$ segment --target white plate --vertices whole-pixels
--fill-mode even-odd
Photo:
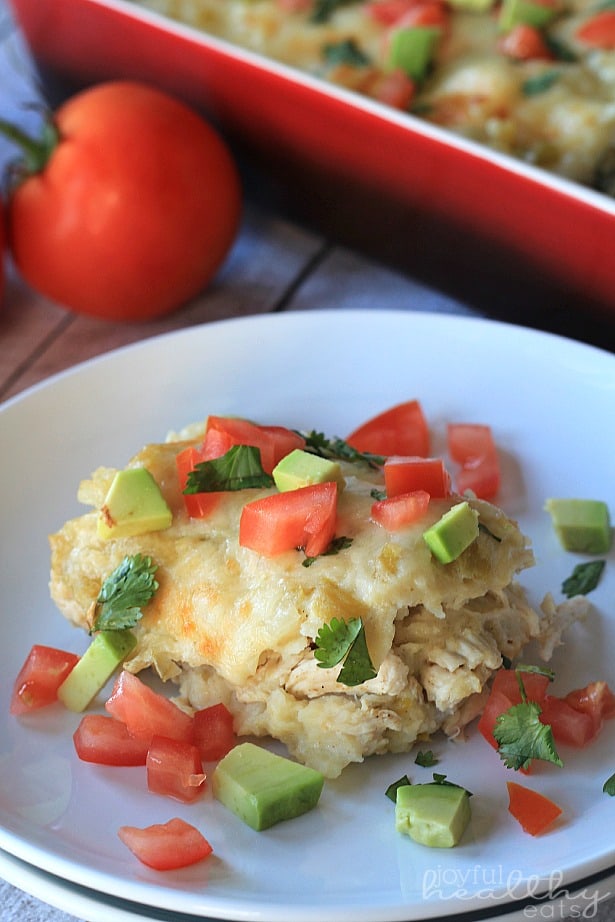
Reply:
[[[396,834],[385,787],[406,770],[414,780],[429,780],[413,763],[414,756],[378,758],[348,769],[337,782],[327,784],[317,811],[257,834],[209,799],[188,807],[146,793],[142,769],[106,769],[78,762],[70,738],[79,718],[55,708],[18,721],[7,713],[13,679],[33,642],[83,650],[87,641],[56,613],[48,597],[48,534],[81,509],[74,496],[78,482],[100,464],[121,466],[141,445],[213,410],[342,435],[376,411],[410,397],[419,397],[432,424],[435,451],[440,448],[447,419],[491,423],[503,456],[504,486],[499,500],[533,538],[539,562],[523,580],[536,604],[549,589],[560,599],[560,585],[579,558],[559,549],[542,505],[548,496],[582,495],[603,499],[615,510],[614,456],[615,359],[611,354],[553,336],[491,322],[412,313],[343,311],[288,314],[218,323],[146,341],[75,369],[4,405],[0,412],[2,543],[0,583],[0,698],[0,849],[44,871],[112,898],[201,917],[271,922],[394,922],[462,913],[510,912],[538,893],[556,898],[563,888],[574,891],[593,875],[606,876],[613,865],[612,824],[615,802],[600,790],[613,769],[614,721],[588,751],[565,751],[566,768],[544,767],[526,782],[562,803],[564,817],[548,835],[531,838],[508,816],[505,780],[510,776],[494,752],[475,734],[464,746],[434,741],[440,771],[474,791],[472,824],[460,847],[452,850],[427,850]],[[592,597],[596,607],[586,625],[576,625],[554,659],[559,691],[602,677],[615,685],[615,629],[609,619],[615,587],[612,550],[604,578]],[[212,842],[216,855],[205,864],[161,875],[138,864],[116,838],[119,825],[163,822],[177,814],[198,825]]]

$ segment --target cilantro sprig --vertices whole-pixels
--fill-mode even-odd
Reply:
[[[332,668],[342,662],[342,668],[338,674],[337,681],[348,686],[356,686],[375,677],[377,673],[373,666],[367,646],[364,627],[361,617],[347,620],[334,618],[327,624],[323,624],[316,637],[314,654],[320,668]]]
[[[306,441],[305,450],[325,458],[355,462],[364,462],[375,468],[382,466],[386,460],[385,456],[375,454],[368,452],[361,452],[339,437],[329,438],[322,433],[315,430],[299,433]]]
[[[132,556],[126,556],[114,571],[104,580],[95,604],[94,616],[90,634],[100,631],[118,631],[133,628],[142,616],[142,609],[151,599],[159,587],[154,575],[158,566],[153,563],[150,557],[137,554]]]
[[[253,446],[243,445],[234,445],[221,457],[197,463],[194,469],[189,472],[183,494],[191,494],[211,492],[232,491],[254,488],[266,488],[274,485],[273,477],[263,470],[259,449]]]
[[[562,582],[562,591],[568,599],[578,595],[585,595],[596,588],[602,575],[606,561],[604,560],[592,560],[575,566],[570,576]]]
[[[604,793],[608,794],[610,796],[615,796],[615,772],[605,781],[602,789]]]
[[[527,665],[518,665],[515,671],[521,695],[521,703],[514,705],[497,717],[493,731],[494,738],[498,744],[498,752],[507,767],[516,770],[528,768],[533,758],[550,762],[561,767],[563,763],[556,748],[551,726],[540,721],[541,708],[539,704],[528,700],[521,674],[530,672],[546,675],[553,680],[553,671],[546,668]]]

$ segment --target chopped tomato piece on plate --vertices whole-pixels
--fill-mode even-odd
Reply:
[[[204,518],[211,514],[219,504],[224,493],[214,491],[191,494],[184,494],[183,498],[186,511],[191,518]],[[179,484],[182,491],[186,487],[189,473],[196,468],[196,464],[206,460],[200,450],[192,446],[183,450],[176,455],[176,462]]]
[[[390,531],[394,531],[419,520],[424,516],[429,505],[430,497],[428,493],[421,490],[402,494],[374,502],[371,508],[371,518],[377,523]]]
[[[121,766],[145,765],[148,751],[148,742],[130,734],[126,725],[110,716],[99,714],[85,714],[73,736],[73,740],[78,757],[84,761],[99,764]]]
[[[615,49],[615,10],[611,9],[604,9],[587,19],[575,32],[575,38],[580,42],[590,47],[607,50],[611,49]]]
[[[173,870],[191,865],[208,857],[213,851],[212,846],[195,827],[179,818],[174,818],[163,824],[157,824],[144,828],[123,825],[118,831],[119,838],[142,863],[156,870]]]
[[[551,695],[546,695],[541,704],[540,719],[542,723],[550,725],[555,741],[562,744],[579,747],[583,747],[595,737],[597,731],[590,714],[574,709],[564,699]]]
[[[57,690],[79,660],[79,655],[44,645],[33,645],[14,683],[9,712],[14,715],[22,715],[33,711],[57,701]]]
[[[366,11],[369,16],[378,22],[384,25],[393,25],[403,16],[416,7],[422,5],[422,0],[375,0],[366,4]]]
[[[114,717],[125,724],[132,735],[150,742],[154,736],[162,736],[187,742],[192,742],[194,733],[193,718],[183,711],[169,699],[153,690],[135,675],[123,670],[116,681],[111,694],[105,705],[108,712]]]
[[[383,469],[387,497],[392,497],[416,491],[425,491],[433,498],[444,498],[450,494],[450,477],[441,458],[391,456],[385,461]]]
[[[202,765],[200,753],[196,745],[178,740],[155,736],[150,743],[146,763],[148,789],[152,792],[173,798],[187,803],[196,800],[204,789],[206,778]]]
[[[589,715],[597,732],[601,727],[604,720],[615,717],[615,696],[606,682],[598,680],[589,684],[585,687],[573,690],[566,695],[564,700],[573,708]]]
[[[507,785],[509,797],[509,810],[525,831],[532,835],[537,835],[547,829],[562,813],[562,809],[555,803],[545,796],[516,782],[508,781]]]
[[[512,669],[501,669],[496,672],[493,680],[490,693],[478,723],[477,728],[490,745],[497,749],[498,745],[493,732],[498,717],[515,705],[521,703],[522,698],[516,671]],[[550,682],[547,676],[536,673],[522,672],[521,675],[527,700],[535,702],[542,706]]]
[[[450,423],[447,428],[447,442],[449,454],[454,461],[461,465],[457,478],[457,491],[462,494],[467,490],[472,490],[479,498],[490,499],[499,491],[501,477],[500,464],[496,446],[490,426],[470,423]]]
[[[259,450],[262,467],[269,475],[280,459],[294,449],[305,447],[305,441],[299,434],[280,426],[259,426],[247,420],[231,417],[209,416],[207,422],[203,450],[204,460],[222,456],[234,445],[242,445],[253,446]]]
[[[221,703],[196,711],[194,715],[194,741],[199,750],[202,760],[207,762],[218,760],[228,753],[236,742],[236,736],[234,731],[233,716],[223,703]]]
[[[242,547],[250,548],[266,556],[274,556],[295,548],[303,548],[309,558],[324,553],[331,543],[335,533],[338,488],[336,483],[328,482],[302,487],[298,489],[272,494],[246,504],[242,510],[239,529],[239,542]]]
[[[390,408],[367,421],[347,436],[346,441],[360,452],[367,452],[383,456],[400,455],[413,456],[428,456],[430,442],[428,426],[420,404],[417,400],[411,400]]]
[[[525,23],[519,23],[503,35],[498,42],[497,47],[501,53],[515,60],[552,60],[555,56],[548,46],[540,29]]]

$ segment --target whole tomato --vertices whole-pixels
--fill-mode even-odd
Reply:
[[[175,310],[205,287],[223,262],[237,234],[241,207],[241,186],[231,153],[216,132],[189,107],[159,90],[131,81],[106,82],[77,94],[57,110],[51,122],[53,140],[35,173],[30,171],[13,189],[8,204],[8,241],[20,273],[35,290],[74,311],[114,320],[144,320]]]

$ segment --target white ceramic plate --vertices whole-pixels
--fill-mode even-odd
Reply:
[[[560,802],[565,816],[546,836],[531,838],[508,815],[505,782],[510,775],[494,753],[476,734],[464,745],[433,741],[441,772],[474,791],[472,822],[461,846],[452,850],[426,850],[394,832],[392,804],[383,796],[388,784],[407,771],[414,780],[430,780],[409,756],[380,758],[349,768],[337,782],[327,784],[317,811],[257,834],[208,798],[188,807],[146,793],[142,769],[106,769],[78,762],[70,738],[79,718],[56,708],[18,721],[7,714],[13,679],[33,642],[83,650],[87,641],[58,615],[48,598],[48,534],[81,510],[74,496],[79,480],[100,464],[121,466],[144,442],[163,438],[168,430],[215,411],[342,435],[371,414],[406,398],[419,397],[431,422],[435,451],[441,448],[447,419],[491,423],[502,453],[504,483],[499,502],[533,538],[538,565],[522,579],[536,604],[548,590],[561,600],[560,585],[580,558],[560,550],[543,507],[546,497],[580,495],[603,499],[615,510],[614,456],[615,357],[605,352],[552,336],[490,322],[414,313],[341,311],[287,314],[219,323],[151,340],[79,367],[4,405],[0,412],[2,543],[0,583],[0,848],[36,868],[109,897],[199,917],[273,922],[392,922],[471,913],[512,912],[530,897],[598,887],[592,876],[608,877],[613,861],[612,825],[615,801],[602,793],[602,784],[613,771],[614,721],[588,751],[565,751],[565,768],[544,767],[526,782]],[[590,620],[574,627],[554,658],[557,692],[603,677],[615,685],[615,628],[609,619],[615,587],[612,550]],[[210,861],[176,873],[158,874],[139,865],[117,840],[119,825],[163,822],[176,814],[202,828],[216,850]]]

